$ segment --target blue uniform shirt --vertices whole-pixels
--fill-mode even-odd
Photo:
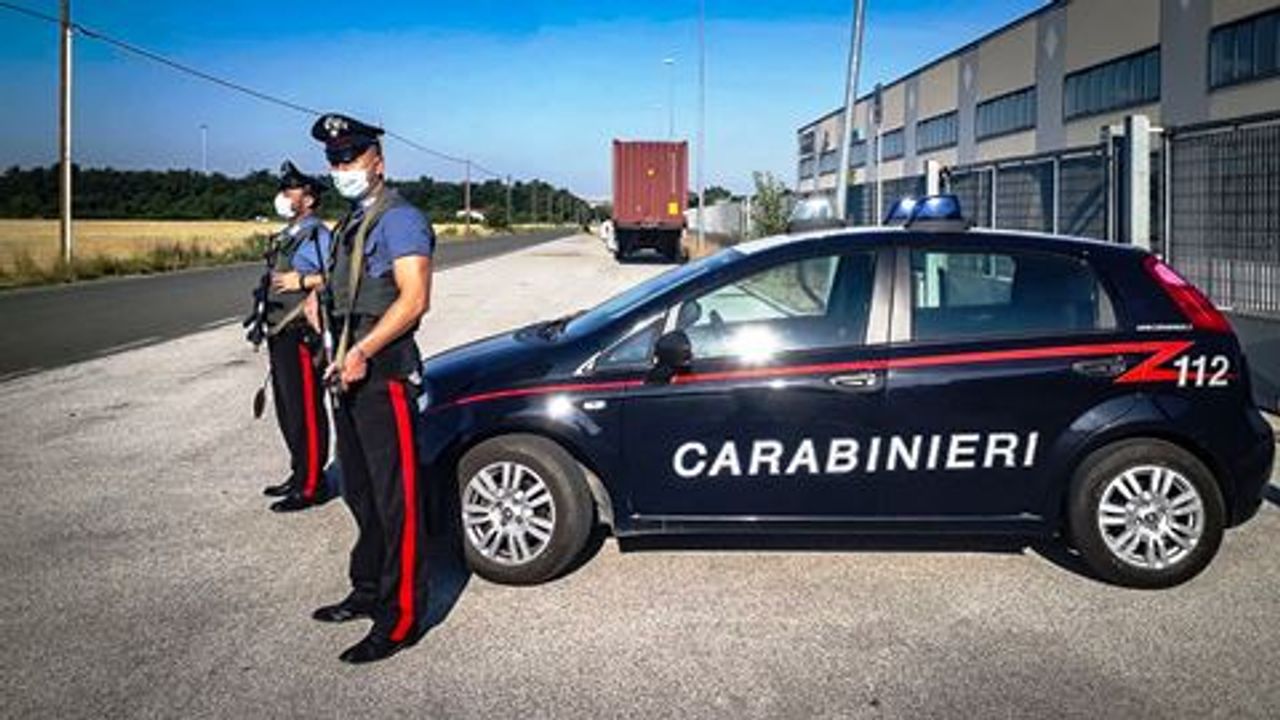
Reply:
[[[383,214],[366,238],[364,250],[365,255],[364,274],[368,277],[379,277],[390,273],[395,260],[402,257],[413,256],[431,257],[437,240],[426,216],[414,206],[405,203],[394,205]],[[367,199],[358,203],[348,227],[357,226],[371,202]]]
[[[293,269],[303,274],[319,274],[327,265],[331,242],[331,233],[321,220],[314,215],[308,215],[290,226],[286,232],[292,237],[302,236],[304,239],[296,249],[290,261]],[[311,240],[313,229],[318,243]]]

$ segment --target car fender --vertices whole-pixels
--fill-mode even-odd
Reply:
[[[566,451],[582,468],[600,520],[611,527],[620,510],[614,503],[613,496],[604,480],[603,468],[582,441],[583,436],[596,436],[600,431],[599,426],[591,416],[574,406],[567,406],[564,413],[553,417],[540,408],[527,407],[510,414],[496,414],[479,422],[473,412],[466,411],[452,438],[435,457],[434,464],[438,472],[445,472],[449,478],[455,478],[458,464],[463,456],[475,446],[497,437],[516,434],[535,435],[554,442]]]

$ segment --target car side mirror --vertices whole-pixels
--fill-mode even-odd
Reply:
[[[691,344],[687,334],[682,330],[674,330],[659,337],[655,345],[654,354],[654,362],[648,377],[649,382],[662,383],[669,382],[676,372],[690,367],[693,357]]]

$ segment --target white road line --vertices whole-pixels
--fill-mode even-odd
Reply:
[[[237,321],[241,318],[234,316],[232,316],[208,322],[207,322],[199,326],[198,330],[205,330],[217,328]]]
[[[100,357],[121,352],[132,349],[155,342],[161,339],[160,336],[150,336],[145,338],[113,346],[97,351],[93,357]]]

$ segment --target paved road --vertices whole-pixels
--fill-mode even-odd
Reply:
[[[23,289],[0,293],[0,380],[36,370],[51,368],[154,343],[242,318],[249,310],[249,294],[261,274],[261,264],[253,263],[151,276],[111,279],[68,286]],[[462,242],[441,242],[437,254],[437,267],[442,269],[480,260],[570,234],[564,229]]]
[[[310,609],[343,596],[353,523],[341,501],[287,518],[269,513],[259,488],[285,475],[287,463],[273,423],[249,420],[249,399],[264,364],[229,326],[0,384],[0,714],[0,718],[239,717],[800,718],[1273,718],[1280,703],[1280,510],[1275,486],[1256,520],[1230,532],[1214,565],[1189,584],[1160,593],[1127,590],[1092,581],[1060,547],[971,541],[724,541],[682,544],[598,542],[590,561],[556,583],[526,588],[497,586],[466,574],[437,534],[430,541],[432,630],[419,646],[375,667],[347,668],[335,657],[368,629],[366,621],[327,627],[308,618]],[[612,262],[597,240],[579,236],[442,272],[419,340],[427,352],[586,305],[665,267]],[[423,478],[429,492],[444,478]]]

